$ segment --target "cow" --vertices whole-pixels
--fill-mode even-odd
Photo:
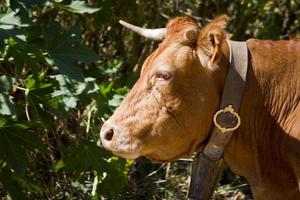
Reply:
[[[228,44],[229,34],[225,31],[227,16],[220,16],[201,29],[193,20],[187,17],[178,17],[171,20],[167,23],[166,28],[153,30],[140,28],[121,22],[140,34],[156,40],[162,40],[157,49],[145,60],[138,80],[111,117],[104,124],[101,129],[100,136],[103,146],[115,154],[128,159],[135,159],[142,156],[156,162],[169,162],[184,157],[189,157],[195,152],[201,152],[207,143],[213,123],[213,115],[218,109],[229,64],[229,48]],[[242,123],[233,135],[224,152],[223,156],[226,163],[236,174],[243,176],[248,180],[255,199],[272,200],[291,200],[300,199],[300,40],[282,40],[278,41],[250,39],[246,41],[248,49],[248,71],[239,113]]]

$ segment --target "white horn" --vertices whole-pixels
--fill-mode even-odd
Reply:
[[[139,34],[140,35],[149,39],[156,40],[160,41],[164,39],[165,34],[166,30],[165,28],[153,29],[148,29],[139,27],[128,23],[124,21],[120,20],[119,23],[125,27]]]

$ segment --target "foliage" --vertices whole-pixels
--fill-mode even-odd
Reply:
[[[100,11],[102,9],[90,6],[82,1],[19,1],[6,1],[3,7],[0,22],[1,61],[0,128],[0,180],[3,188],[11,198],[16,199],[39,198],[37,197],[53,198],[56,190],[53,185],[47,188],[46,179],[51,177],[44,178],[43,174],[55,173],[59,176],[69,176],[68,181],[74,184],[70,186],[74,188],[81,186],[88,196],[94,197],[107,196],[115,196],[126,183],[126,171],[128,167],[128,162],[110,155],[95,143],[100,140],[96,132],[90,132],[92,121],[100,125],[102,120],[110,114],[118,102],[111,106],[109,101],[123,88],[114,87],[114,80],[109,83],[102,79],[97,82],[95,77],[85,69],[96,67],[99,74],[106,75],[106,69],[98,63],[99,57],[91,48],[83,44],[82,37],[83,24],[67,24],[69,18],[85,18]],[[116,75],[122,62],[116,60],[111,67],[110,77]],[[75,120],[77,124],[69,124],[69,120]],[[60,198],[68,194],[64,193],[55,197]],[[112,184],[116,184],[114,188],[107,187]],[[85,181],[90,181],[90,186],[86,185]],[[71,183],[66,183],[63,187],[67,187]],[[74,194],[74,199],[78,195]],[[49,161],[48,156],[52,157]],[[48,164],[44,164],[45,160]]]
[[[142,63],[149,53],[155,49],[157,43],[143,39],[119,26],[117,20],[123,19],[142,26],[161,27],[172,17],[180,15],[187,15],[193,18],[202,26],[217,15],[228,14],[231,20],[228,25],[228,31],[233,34],[233,39],[242,40],[252,37],[275,39],[285,39],[298,36],[300,28],[300,3],[294,0],[273,1],[269,0],[217,1],[182,0],[151,1],[139,0],[132,1],[116,0],[0,0],[0,198],[8,196],[13,199],[165,199],[182,199],[185,195],[189,165],[187,161],[178,161],[170,165],[156,165],[142,159],[134,162],[115,157],[103,149],[99,143],[99,132],[103,121],[109,117],[133,84],[138,76]],[[233,175],[229,170],[225,170],[220,186],[217,191],[215,198],[224,198],[238,191],[250,196],[249,187],[243,179]]]

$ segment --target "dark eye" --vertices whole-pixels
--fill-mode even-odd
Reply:
[[[167,71],[164,71],[160,70],[162,71],[157,71],[155,75],[158,80],[170,80],[172,76],[172,74],[171,73]]]

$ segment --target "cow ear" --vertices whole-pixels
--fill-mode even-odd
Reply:
[[[195,44],[197,40],[198,36],[198,30],[195,28],[191,28],[189,29],[188,29],[185,31],[183,37],[185,38],[183,38],[185,43],[191,44]]]
[[[228,39],[228,35],[224,29],[226,26],[228,18],[227,16],[221,16],[212,21],[211,23],[206,26],[200,31],[197,43],[197,51],[201,64],[210,68],[215,68],[221,53],[221,47],[222,43]]]

